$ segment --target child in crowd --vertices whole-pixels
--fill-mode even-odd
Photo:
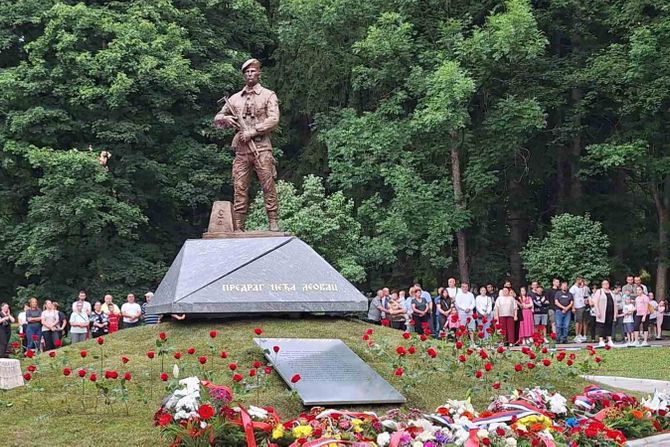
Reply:
[[[657,328],[656,333],[656,340],[662,340],[662,326],[664,318],[664,315],[666,311],[666,300],[661,300],[658,304],[656,315],[657,316],[656,321]]]
[[[633,303],[630,295],[624,295],[624,304],[623,315],[624,313],[623,321],[625,337],[625,341],[630,345],[634,344],[634,320],[635,306]]]
[[[458,317],[458,312],[456,308],[452,306],[450,310],[449,317],[446,322],[444,326],[444,330],[449,334],[449,336],[455,339],[455,334],[457,330],[460,325],[460,320]]]

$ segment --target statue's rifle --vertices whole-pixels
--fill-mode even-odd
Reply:
[[[240,131],[245,132],[249,130],[247,125],[237,108],[232,105],[229,100],[227,96],[224,96],[219,102],[223,101],[227,105],[228,109],[237,121]],[[254,140],[250,138],[247,143],[253,154],[255,158],[259,159],[259,152]]]

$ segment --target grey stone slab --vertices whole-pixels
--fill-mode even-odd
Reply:
[[[264,350],[266,358],[272,362],[277,372],[289,386],[297,392],[304,405],[310,406],[319,405],[344,405],[381,403],[386,404],[400,404],[406,402],[405,397],[375,371],[339,339],[258,338],[253,341]],[[295,385],[290,382],[295,373],[302,377]],[[279,346],[280,350],[276,355],[273,350],[273,346]]]
[[[625,446],[632,447],[670,447],[670,434],[666,433],[649,437],[636,440],[628,441]]]
[[[656,390],[661,391],[670,391],[670,381],[655,380],[647,379],[631,378],[611,376],[604,376],[584,375],[583,378],[588,381],[597,382],[604,385],[618,388],[624,390],[653,394]]]
[[[348,281],[307,244],[295,237],[267,237],[261,238],[211,239],[187,240],[156,292],[151,304],[147,306],[147,311],[153,313],[241,314],[248,313],[260,313],[264,314],[301,312],[324,313],[357,313],[367,311],[367,299]]]

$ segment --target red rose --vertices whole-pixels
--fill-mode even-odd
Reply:
[[[40,338],[38,335],[34,334],[32,336],[32,340],[35,341],[39,341],[39,337]]]
[[[220,356],[222,359],[226,359],[228,357],[228,353],[224,351],[222,351],[220,352]]]
[[[427,351],[426,351],[429,356],[429,357],[434,358],[436,357],[438,353],[437,352],[434,348],[430,347],[432,348],[428,348]]]
[[[28,371],[32,373],[36,371],[37,369],[36,365],[29,365],[27,368]]]
[[[61,347],[62,345],[62,341],[60,339],[56,339],[54,342],[54,346],[57,347]]]
[[[98,337],[97,339],[97,343],[100,345],[103,345],[104,343],[104,339],[102,337]]]
[[[548,353],[548,349],[545,345],[545,347],[543,347],[541,351],[543,354],[547,354]]]
[[[189,347],[187,351],[188,354],[191,355],[195,354],[196,350],[194,347]]]
[[[403,332],[402,337],[405,339],[409,339],[411,336],[412,335],[408,332]]]
[[[181,352],[175,352],[174,355],[173,355],[176,360],[179,360],[180,359],[182,355]]]
[[[250,369],[249,374],[250,377],[252,377],[256,376],[256,371],[257,373],[256,369]]]
[[[421,334],[420,336],[420,340],[422,341],[426,341],[428,337],[424,334]]]
[[[198,409],[198,415],[203,419],[208,419],[214,416],[215,412],[213,408],[210,405],[206,404],[202,404]]]
[[[472,355],[474,351],[472,348],[468,348],[466,352],[467,352],[468,355]]]
[[[362,340],[367,341],[369,340],[369,336],[368,334],[365,334],[362,336]]]
[[[547,367],[548,367],[552,364],[551,363],[550,359],[546,358],[543,361],[543,365]]]
[[[489,438],[483,438],[482,441],[483,445],[486,446],[490,446],[491,444],[491,442]]]
[[[278,345],[274,345],[276,346],[273,346],[273,349],[274,353],[278,353],[280,351],[280,347]]]
[[[527,368],[530,369],[534,369],[536,365],[534,364],[536,363],[528,362],[527,364]]]
[[[49,353],[49,357],[54,358],[56,356],[56,352],[54,351],[50,351]]]
[[[301,376],[299,374],[295,374],[291,377],[290,381],[294,384],[300,381],[301,380]]]
[[[566,363],[567,366],[572,366],[574,362],[572,361],[574,360],[568,359]]]
[[[95,382],[97,379],[97,375],[94,373],[93,373],[89,376],[89,380],[93,382]]]
[[[576,354],[572,353],[568,355],[569,359],[574,360],[576,359]]]
[[[554,332],[552,332],[550,333],[550,337],[552,340],[556,340],[557,336],[558,335]]]
[[[602,362],[602,358],[598,356],[597,355],[594,359],[594,360],[596,363],[600,363]]]
[[[25,352],[25,357],[29,358],[33,358],[34,356],[34,351],[30,349]]]
[[[499,389],[501,385],[500,382],[494,382],[492,385],[493,388],[497,390]]]
[[[396,376],[401,377],[404,373],[404,369],[400,367],[396,369],[394,373],[395,375]]]
[[[408,348],[408,353],[410,354],[414,354],[416,351],[416,349],[413,345]]]
[[[404,347],[402,346],[398,346],[396,349],[397,354],[400,356],[404,356],[406,353],[406,351]]]
[[[485,335],[483,331],[479,331],[478,334],[477,334],[480,339],[482,339],[486,336]]]
[[[523,368],[521,364],[517,363],[514,368],[516,372],[520,372],[524,369]]]
[[[611,345],[607,344],[606,344],[604,348],[605,350],[609,350],[611,349]]]
[[[230,362],[228,366],[230,370],[235,371],[237,368],[237,364],[234,362],[231,363]]]
[[[562,351],[558,353],[556,358],[559,362],[563,361],[566,355],[565,351]]]
[[[164,332],[160,332],[159,335],[160,340],[165,341],[167,338],[167,334]]]
[[[260,361],[256,361],[251,365],[254,366],[252,367],[257,369],[261,367],[261,365],[262,365]]]
[[[64,376],[68,376],[70,375],[72,371],[69,367],[65,367],[63,370],[63,374]]]
[[[241,374],[237,373],[235,373],[232,378],[233,381],[238,382],[239,382],[243,380],[243,376]]]
[[[263,332],[261,328],[255,328],[254,331],[256,335],[261,335]]]
[[[164,372],[160,374],[160,380],[163,381],[167,381],[168,379],[168,374]]]
[[[505,352],[505,348],[502,346],[498,346],[497,349],[497,353],[501,354]]]
[[[458,340],[455,344],[456,349],[460,349],[459,350],[463,348],[464,347],[464,343],[462,341]]]
[[[529,359],[533,360],[536,359],[536,354],[534,352],[530,352],[528,355]]]
[[[521,351],[522,351],[523,354],[528,355],[530,351],[530,348],[527,346],[523,346]]]
[[[87,356],[87,352],[86,350],[82,350],[80,351],[80,355],[82,358],[86,358]]]
[[[163,413],[165,414],[161,414],[158,420],[158,425],[162,427],[163,427],[171,423],[173,419],[172,415],[168,413]]]
[[[110,375],[112,379],[117,379],[118,377],[118,372],[116,371],[112,371],[111,370]]]
[[[78,372],[78,376],[81,378],[85,377],[87,373],[86,370],[82,369],[79,369]]]
[[[16,350],[17,349],[21,346],[19,342],[15,341],[11,343],[12,348]]]
[[[489,372],[493,369],[493,365],[490,363],[486,363],[484,367],[487,372]]]
[[[486,359],[488,358],[488,354],[487,354],[486,350],[482,349],[479,352],[479,354],[480,358],[485,360]]]
[[[483,372],[480,370],[478,370],[475,372],[475,376],[478,380],[479,379],[483,376]]]
[[[505,430],[502,428],[498,427],[495,432],[497,433],[495,434],[501,437],[505,435]]]
[[[266,368],[265,366],[264,372],[267,376],[268,375],[272,373],[272,367],[268,366]]]
[[[461,363],[462,363],[466,362],[467,358],[465,355],[460,355],[458,358]]]
[[[132,376],[130,372],[126,372],[123,377],[125,381],[130,381],[132,378]]]
[[[153,359],[155,356],[155,352],[151,351],[148,351],[146,354],[149,359]]]
[[[372,335],[374,331],[373,330],[372,328],[368,328],[366,331],[367,336],[368,335]]]
[[[217,331],[215,330],[211,330],[209,333],[210,338],[214,339],[215,338],[217,337]]]
[[[26,372],[23,376],[24,380],[26,381],[30,381],[32,377],[32,375],[28,372]]]
[[[207,360],[207,357],[205,356],[200,356],[198,360],[199,360],[199,363],[203,365],[206,364]]]
[[[381,320],[381,322],[382,326],[386,326],[385,327],[389,326],[389,321],[388,319],[385,319]]]
[[[24,339],[25,338],[25,334],[23,333],[19,333],[19,337],[20,339]]]

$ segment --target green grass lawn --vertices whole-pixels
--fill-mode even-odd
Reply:
[[[467,367],[445,368],[444,356],[452,355],[453,345],[437,341],[404,340],[399,331],[375,326],[373,339],[386,347],[386,354],[380,355],[368,349],[361,337],[369,326],[361,322],[323,318],[298,320],[273,319],[229,322],[198,322],[186,324],[165,323],[157,327],[145,327],[123,331],[107,336],[103,347],[106,358],[105,368],[131,373],[133,377],[128,385],[129,399],[127,408],[117,395],[110,406],[96,394],[93,384],[86,379],[83,392],[81,381],[76,375],[79,368],[100,372],[100,348],[94,340],[71,347],[61,348],[53,359],[42,353],[37,360],[24,359],[21,364],[25,373],[28,364],[39,363],[39,370],[28,386],[0,393],[0,418],[5,436],[2,445],[30,446],[35,445],[68,446],[165,445],[157,429],[152,426],[152,417],[166,393],[165,384],[159,380],[160,359],[147,359],[146,351],[156,350],[155,342],[160,330],[168,334],[168,346],[183,353],[180,363],[183,377],[204,368],[212,374],[214,383],[231,385],[231,373],[227,365],[232,361],[239,363],[239,372],[246,374],[255,360],[264,361],[263,355],[253,342],[255,327],[263,328],[263,337],[340,338],[380,374],[405,394],[408,399],[407,408],[418,408],[431,411],[448,399],[463,399],[471,390],[473,402],[481,410],[495,392],[488,383],[480,386]],[[650,378],[663,378],[670,361],[670,348],[599,351],[605,362],[594,374],[626,375]],[[242,404],[273,405],[283,418],[294,417],[303,409],[297,397],[290,392],[279,376],[273,373],[263,387],[237,396]],[[586,383],[577,377],[554,377],[550,369],[539,366],[535,371],[506,375],[501,388],[501,393],[513,387],[535,386],[553,387],[568,397],[580,391]],[[401,344],[407,347],[414,343],[420,352],[405,359],[406,376],[399,378],[394,375],[395,346]],[[514,353],[499,363],[501,369],[521,360],[521,354]],[[437,347],[439,354],[433,361],[421,354],[429,346]],[[213,343],[217,352],[226,351],[230,358],[212,357],[209,345]],[[171,373],[175,361],[170,353],[165,362],[165,370]],[[73,369],[72,377],[63,377],[62,370],[65,363]],[[208,356],[208,363],[202,368],[197,361],[199,354]],[[88,349],[89,355],[83,360],[79,354],[80,349]],[[196,347],[197,353],[191,356],[185,352],[190,347]],[[217,339],[210,339],[209,332],[214,329],[218,331]],[[121,355],[129,358],[128,365],[121,365]],[[382,406],[371,408],[382,412],[392,407]],[[588,357],[584,352],[577,359]]]

